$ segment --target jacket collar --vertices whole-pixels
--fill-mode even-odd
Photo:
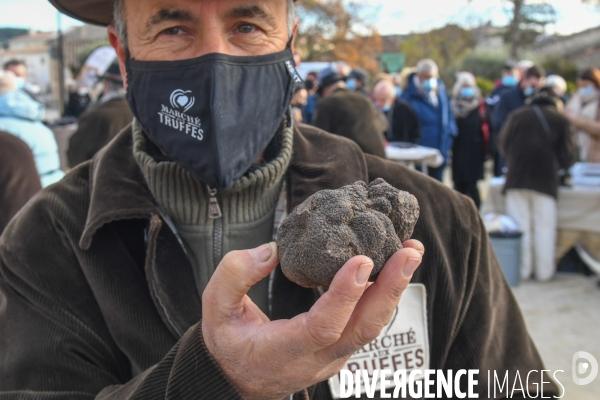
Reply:
[[[89,169],[90,203],[86,223],[79,244],[83,250],[89,249],[94,235],[105,224],[114,221],[128,219],[150,219],[152,215],[159,214],[159,210],[144,180],[142,173],[133,156],[133,145],[131,125],[125,129],[93,158]]]

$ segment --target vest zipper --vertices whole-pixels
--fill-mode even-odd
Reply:
[[[213,220],[213,254],[214,268],[216,269],[222,258],[223,236],[223,229],[222,212],[218,202],[218,191],[207,186],[210,198],[208,212],[208,217]]]

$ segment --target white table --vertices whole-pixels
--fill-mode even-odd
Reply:
[[[422,172],[426,174],[428,173],[428,167],[436,168],[442,165],[444,161],[444,159],[441,153],[438,149],[415,145],[410,147],[403,147],[407,145],[401,142],[400,142],[390,142],[385,149],[387,159],[402,163],[414,169],[417,163],[420,163]]]
[[[557,209],[557,222],[558,238],[556,252],[557,259],[561,258],[565,253],[575,246],[583,261],[600,275],[600,188],[568,187],[560,187],[558,196]],[[505,214],[505,198],[502,192],[504,184],[504,178],[493,178],[490,182],[487,196],[481,210],[482,216],[491,213]]]

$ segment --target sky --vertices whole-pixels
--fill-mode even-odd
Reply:
[[[468,27],[472,27],[490,20],[497,25],[503,25],[507,23],[506,3],[500,0],[444,0],[361,0],[360,2],[374,6],[378,30],[383,34],[402,34],[427,31],[433,28],[441,27],[448,23],[458,23]],[[47,0],[0,0],[0,27],[14,27],[33,28],[39,30],[57,30],[57,13]],[[600,9],[582,5],[579,0],[548,0],[558,10],[558,22],[547,29],[550,34],[570,34],[600,25]],[[60,18],[64,29],[80,23],[64,15]]]

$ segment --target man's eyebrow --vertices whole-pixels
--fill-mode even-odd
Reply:
[[[160,10],[149,19],[145,27],[149,30],[155,25],[159,24],[166,21],[171,21],[190,22],[197,23],[198,21],[188,10],[164,8]]]
[[[234,8],[228,11],[225,16],[230,19],[241,18],[258,19],[264,21],[272,27],[276,27],[277,23],[274,16],[264,11],[263,9],[256,5],[249,6],[242,6]]]

